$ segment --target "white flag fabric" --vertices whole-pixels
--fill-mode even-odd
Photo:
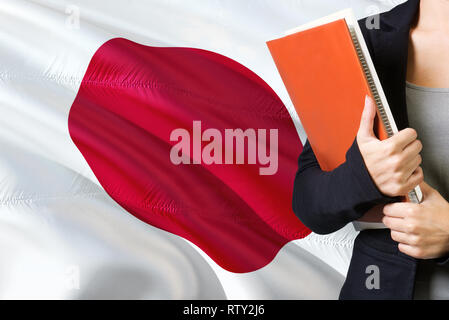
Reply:
[[[395,1],[332,1],[328,0],[286,1],[211,1],[207,0],[183,1],[112,1],[0,0],[0,198],[0,298],[77,299],[329,299],[337,298],[347,270],[356,233],[351,225],[331,235],[323,236],[313,234],[285,245],[271,263],[256,271],[245,273],[234,273],[223,269],[191,242],[145,223],[130,214],[109,197],[71,139],[68,129],[68,114],[90,60],[97,49],[110,38],[121,37],[146,45],[202,48],[222,54],[243,64],[264,79],[282,99],[291,115],[302,141],[305,136],[264,42],[286,30],[345,7],[353,7],[360,17],[386,10],[399,3]]]

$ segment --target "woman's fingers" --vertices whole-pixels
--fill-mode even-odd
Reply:
[[[421,152],[423,147],[421,141],[419,140],[414,140],[414,141],[405,147],[403,151],[403,155],[405,159],[412,159],[414,158]]]
[[[417,139],[418,136],[416,130],[415,130],[411,128],[407,128],[400,131],[388,139],[384,141],[386,141],[390,140],[397,148],[396,152],[399,152],[403,150],[410,144]]]
[[[405,244],[410,245],[414,245],[418,242],[417,241],[416,235],[406,233],[393,230],[391,232],[391,236],[394,241]]]
[[[413,174],[417,174],[419,170],[417,169],[421,167],[420,166],[422,162],[422,158],[419,154],[415,156],[415,157],[405,164],[405,168],[403,170],[404,177],[404,181],[408,181],[411,177]]]
[[[382,221],[388,228],[397,232],[401,232],[405,233],[408,231],[406,227],[405,222],[403,218],[399,218],[387,216],[385,216],[382,220]]]
[[[423,171],[421,167],[418,167],[412,174],[407,181],[407,188],[408,192],[412,190],[417,186],[421,184],[424,180],[424,175]]]

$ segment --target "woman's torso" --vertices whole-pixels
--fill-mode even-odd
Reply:
[[[447,200],[449,199],[449,89],[441,89],[418,86],[413,84],[407,83],[406,94],[408,115],[410,126],[414,128],[418,133],[419,138],[423,144],[423,149],[421,153],[423,160],[422,165],[426,182],[440,192],[443,197]],[[415,282],[415,288],[414,299],[449,299],[449,268],[437,265],[433,260],[425,260],[419,262]]]

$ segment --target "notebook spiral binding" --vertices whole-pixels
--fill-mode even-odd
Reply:
[[[384,108],[383,104],[381,100],[376,86],[367,63],[359,42],[355,31],[353,27],[348,27],[350,34],[358,56],[359,60],[361,64],[371,92],[376,104],[379,114],[381,120],[389,137],[393,136],[394,133],[391,127],[390,122]],[[413,190],[408,193],[408,197],[411,202],[416,203],[420,202],[417,194],[415,190]]]

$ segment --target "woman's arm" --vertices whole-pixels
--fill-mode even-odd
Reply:
[[[421,148],[415,132],[410,129],[405,129],[388,139],[383,141],[378,140],[374,134],[373,129],[376,112],[374,102],[367,98],[357,137],[346,154],[346,161],[334,170],[328,172],[322,171],[308,141],[306,143],[298,161],[298,171],[294,182],[293,201],[293,210],[300,220],[309,228],[316,233],[323,234],[334,232],[350,222],[358,219],[374,205],[396,201],[398,196],[405,195],[417,185],[422,182],[423,176],[419,165],[421,161],[419,154]]]
[[[399,243],[398,247],[400,251],[406,254],[419,259],[436,259],[440,264],[449,266],[449,204],[436,190],[425,183],[421,184],[423,194],[423,200],[420,204],[408,203],[401,203],[389,204],[384,207],[383,211],[385,215],[383,221],[386,226],[391,229],[391,238]]]
[[[333,232],[341,228],[350,222],[361,218],[363,214],[376,204],[387,203],[390,199],[381,194],[372,180],[367,170],[355,140],[346,155],[346,162],[330,172],[322,171],[308,141],[306,143],[298,161],[298,171],[294,182],[293,201],[293,210],[300,220],[309,228],[316,233],[325,234]]]

